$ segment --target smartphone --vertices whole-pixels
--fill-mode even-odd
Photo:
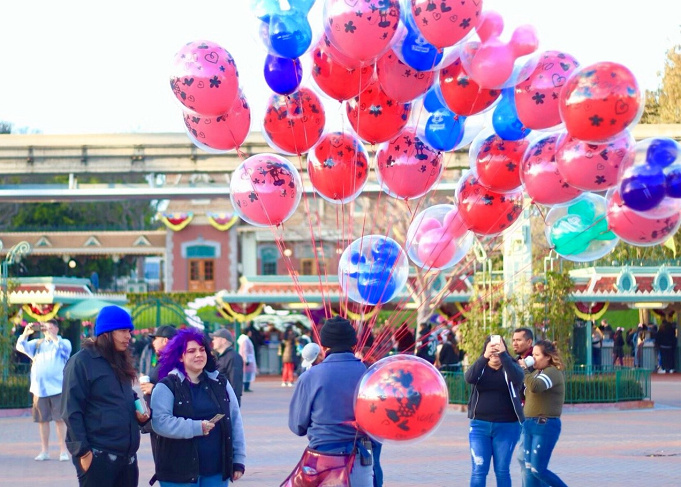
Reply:
[[[490,343],[494,345],[495,344],[500,344],[501,342],[501,336],[499,335],[491,335],[490,339]]]
[[[222,419],[225,415],[223,414],[216,414],[214,417],[209,420],[207,420],[211,423],[215,424]]]

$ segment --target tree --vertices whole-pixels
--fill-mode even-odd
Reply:
[[[646,92],[646,105],[641,121],[643,123],[681,123],[681,45],[675,45],[667,51],[664,69],[662,76],[661,85],[657,90]]]

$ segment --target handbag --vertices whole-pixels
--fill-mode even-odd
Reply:
[[[351,487],[350,480],[350,475],[355,459],[355,453],[343,454],[320,452],[308,447],[303,453],[300,460],[296,466],[280,487]]]

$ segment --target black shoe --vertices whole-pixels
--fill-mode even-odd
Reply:
[[[253,392],[253,390],[249,389],[244,389],[244,392]]]

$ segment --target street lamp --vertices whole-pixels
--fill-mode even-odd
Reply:
[[[27,255],[31,251],[31,247],[29,243],[25,241],[21,241],[10,248],[1,264],[1,280],[0,287],[2,292],[3,320],[1,328],[3,337],[9,339],[11,331],[9,317],[9,309],[8,282],[9,266],[19,261],[23,255]],[[3,340],[7,344],[2,349],[2,378],[6,381],[9,374],[9,347],[11,342]],[[0,240],[0,250],[2,250],[2,243]]]

